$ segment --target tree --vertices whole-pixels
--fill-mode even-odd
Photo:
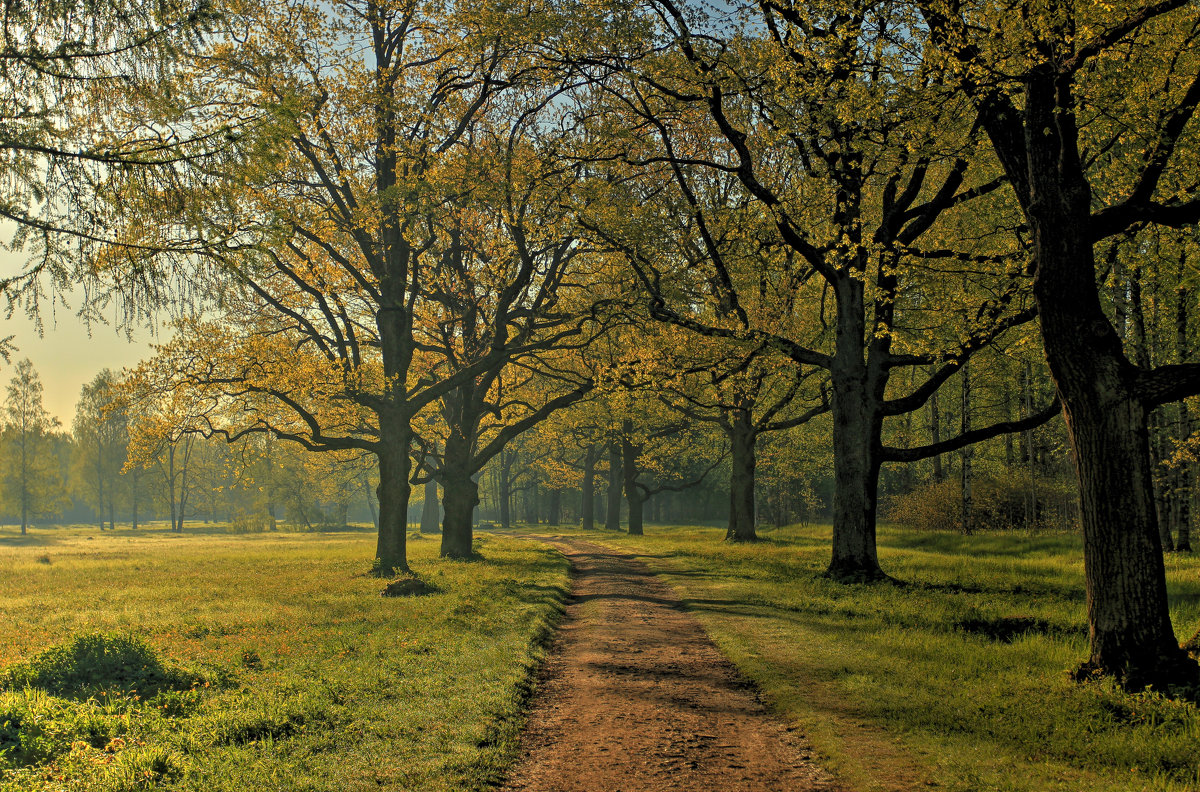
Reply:
[[[627,79],[609,89],[609,113],[599,114],[613,142],[606,159],[633,167],[609,169],[610,196],[582,220],[626,254],[648,292],[653,317],[710,337],[777,349],[803,370],[824,368],[830,377],[835,479],[833,545],[828,575],[849,581],[886,578],[878,562],[875,541],[879,471],[883,463],[934,456],[1019,427],[1006,422],[944,439],[934,447],[890,448],[882,444],[884,422],[918,409],[977,352],[1034,316],[1028,286],[994,164],[976,155],[977,135],[961,102],[938,88],[937,72],[908,62],[905,49],[887,44],[918,32],[906,9],[867,2],[812,4],[758,2],[748,23],[723,26],[668,0],[660,0],[664,41],[674,52],[624,64]],[[654,137],[654,147],[633,143],[632,129]],[[940,303],[970,307],[966,323]],[[909,368],[929,373],[902,391]],[[1030,421],[1049,421],[1057,406],[1043,409]],[[962,292],[961,268],[970,271],[970,289]]]
[[[670,407],[693,421],[716,424],[724,434],[730,450],[730,506],[725,540],[735,542],[756,542],[756,475],[758,442],[763,435],[797,427],[829,411],[829,401],[822,369],[813,366],[806,374],[794,371],[791,361],[768,349],[740,349],[732,344],[668,326],[661,345],[664,373],[658,377],[661,399]]]
[[[463,207],[476,185],[462,180],[481,120],[503,96],[533,90],[533,109],[546,104],[536,90],[545,77],[526,44],[542,31],[487,8],[413,0],[342,0],[333,4],[249,2],[224,18],[222,33],[191,76],[175,81],[171,90],[206,99],[208,106],[194,111],[219,128],[223,117],[253,118],[222,168],[179,172],[124,196],[138,217],[177,217],[178,236],[200,233],[212,272],[213,291],[262,321],[241,323],[238,359],[218,352],[216,369],[188,365],[189,388],[207,384],[234,401],[254,394],[276,404],[251,419],[213,427],[233,438],[246,431],[267,431],[313,450],[366,450],[379,458],[377,567],[382,574],[407,568],[405,544],[412,469],[413,417],[496,364],[489,354],[443,378],[425,379],[412,368],[419,345],[413,333],[426,299],[439,288],[444,256],[454,259],[453,222],[442,221]],[[317,404],[297,397],[307,386],[288,373],[273,382],[262,373],[285,363],[287,350],[300,350],[330,399]],[[350,424],[324,424],[330,403],[357,413]],[[249,35],[258,43],[254,51],[228,45]],[[531,109],[517,105],[505,109],[510,119]]]
[[[87,495],[94,508],[100,528],[104,529],[104,518],[107,513],[110,528],[115,529],[115,513],[121,474],[127,453],[128,433],[128,420],[116,397],[117,374],[106,368],[82,388],[73,425],[76,453],[73,462],[79,477],[84,481]]]
[[[1034,293],[1047,360],[1066,413],[1076,457],[1081,500],[1091,653],[1080,673],[1109,673],[1132,687],[1196,682],[1199,670],[1180,648],[1170,622],[1161,545],[1154,502],[1146,415],[1153,407],[1200,392],[1200,365],[1193,363],[1147,368],[1130,361],[1121,338],[1103,309],[1097,284],[1096,245],[1141,228],[1194,226],[1199,218],[1196,108],[1200,100],[1200,12],[1187,0],[1109,4],[1048,2],[1032,14],[1013,14],[1005,3],[960,4],[926,0],[918,3],[931,34],[931,43],[944,57],[962,94],[969,97],[1014,193],[1030,233]]]
[[[7,388],[4,404],[6,452],[4,480],[6,499],[20,514],[21,535],[26,534],[31,520],[40,515],[56,513],[62,491],[62,483],[57,462],[48,452],[49,432],[59,424],[43,407],[43,386],[31,362],[24,358],[19,362]]]

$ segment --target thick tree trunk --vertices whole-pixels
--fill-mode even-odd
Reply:
[[[424,484],[423,502],[420,526],[420,534],[437,534],[439,530],[439,518],[438,489],[437,482],[432,478]]]
[[[620,521],[622,478],[621,451],[618,439],[614,438],[610,442],[608,448],[608,459],[609,465],[607,489],[607,501],[605,519],[605,530],[620,531]]]
[[[559,525],[561,522],[561,490],[557,489],[548,490],[547,496],[546,513],[547,524],[552,525]]]
[[[411,470],[411,461],[408,453],[410,436],[406,421],[399,419],[386,420],[381,416],[381,443],[378,455],[380,480],[377,489],[379,508],[376,557],[376,573],[384,576],[408,571],[406,551],[408,506],[411,489],[409,478]]]
[[[471,467],[472,457],[471,442],[453,430],[446,444],[440,481],[443,492],[443,515],[441,555],[448,558],[468,559],[473,557],[473,533],[474,511],[479,502],[477,483],[473,480]]]
[[[1120,339],[1102,311],[1095,281],[1095,260],[1090,236],[1091,191],[1076,155],[1076,139],[1070,116],[1055,109],[1070,105],[1069,87],[1046,77],[1030,85],[1027,110],[1030,192],[1026,213],[1033,233],[1033,249],[1037,270],[1034,287],[1046,354],[1064,409],[1076,458],[1080,490],[1091,656],[1081,671],[1114,675],[1133,688],[1197,680],[1197,667],[1179,647],[1170,622],[1161,545],[1155,511],[1146,408],[1133,390],[1135,369],[1123,355]]]
[[[725,537],[727,541],[740,542],[752,542],[758,540],[755,528],[755,502],[756,434],[751,424],[751,417],[746,410],[738,410],[733,413],[727,429],[731,450],[730,507],[729,523]]]
[[[834,580],[855,581],[879,580],[887,577],[879,566],[876,545],[877,490],[880,467],[880,442],[882,419],[877,399],[869,388],[867,367],[863,360],[863,342],[864,336],[861,282],[854,282],[839,290],[838,347],[831,371],[834,467],[834,516],[831,560],[826,574]]]
[[[581,522],[583,530],[594,530],[595,516],[595,494],[594,471],[597,454],[595,445],[589,445],[585,450],[583,465],[583,474],[581,484],[581,497],[580,501],[581,513]]]
[[[623,423],[621,440],[622,462],[625,495],[628,506],[628,534],[640,536],[644,534],[643,519],[645,497],[637,482],[638,471],[637,462],[640,450],[631,440],[633,428],[631,420],[627,419]]]
[[[473,531],[474,509],[479,503],[478,486],[467,471],[459,469],[447,470],[442,483],[443,491],[443,507],[444,511],[441,548],[441,555],[446,558],[467,559],[474,557],[473,544]]]

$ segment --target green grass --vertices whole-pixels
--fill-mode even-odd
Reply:
[[[829,528],[773,530],[765,542],[750,546],[727,546],[719,529],[648,527],[645,538],[598,532],[590,537],[635,552],[674,585],[723,651],[758,686],[775,708],[809,738],[826,763],[853,790],[949,789],[965,792],[1075,790],[1200,790],[1200,713],[1194,704],[1172,702],[1153,694],[1129,695],[1103,683],[1074,684],[1067,671],[1087,656],[1081,545],[1072,535],[958,535],[881,529],[879,545],[883,568],[907,584],[841,585],[820,577],[828,560]],[[1173,620],[1182,639],[1192,635],[1200,622],[1200,558],[1170,556],[1168,562]],[[1015,624],[1028,629],[1010,637],[1003,628]]]
[[[187,790],[211,792],[254,790],[472,790],[489,788],[513,757],[530,675],[566,591],[566,564],[556,553],[533,543],[500,537],[480,537],[481,562],[438,561],[436,540],[410,542],[412,567],[436,590],[425,597],[382,598],[383,581],[366,576],[375,541],[370,533],[222,535],[72,528],[18,536],[9,528],[0,536],[0,704],[0,792]]]

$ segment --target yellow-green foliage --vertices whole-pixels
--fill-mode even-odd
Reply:
[[[1200,790],[1200,713],[1195,704],[1168,700],[1156,694],[1129,695],[1103,683],[1075,684],[1067,672],[1087,656],[1081,545],[1073,535],[996,533],[969,537],[947,532],[907,532],[884,527],[880,533],[881,564],[904,584],[843,585],[822,578],[829,551],[829,527],[768,531],[768,541],[746,547],[722,543],[720,530],[651,528],[645,538],[596,532],[594,539],[637,551],[675,587],[723,651],[814,744],[824,760],[854,791],[934,789],[980,792]],[[1190,636],[1200,621],[1200,558],[1171,555],[1167,561],[1173,621],[1181,637]]]
[[[483,789],[495,780],[514,749],[523,690],[566,587],[565,563],[555,553],[532,543],[496,537],[481,539],[482,562],[440,562],[436,542],[413,542],[412,566],[434,589],[423,597],[383,598],[383,581],[364,575],[375,539],[370,533],[215,535],[69,529],[23,538],[0,532],[0,567],[6,571],[0,606],[0,681],[0,792],[187,790],[448,790]]]

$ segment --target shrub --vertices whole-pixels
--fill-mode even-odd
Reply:
[[[162,689],[187,689],[203,681],[178,669],[170,668],[163,663],[155,650],[139,638],[129,635],[96,633],[78,636],[66,644],[50,648],[29,660],[9,667],[0,673],[0,688],[37,688],[59,696],[87,698],[102,691],[136,691],[144,695],[151,695]]]
[[[1000,477],[980,474],[973,481],[971,530],[1074,530],[1078,524],[1077,498],[1073,482],[1057,479],[1038,479],[1035,488],[1031,487],[1030,477],[1026,474]],[[920,530],[962,531],[961,482],[957,477],[916,487],[907,493],[890,498],[885,511],[888,520],[904,526]],[[1028,514],[1028,504],[1032,491],[1037,511],[1031,524]]]

